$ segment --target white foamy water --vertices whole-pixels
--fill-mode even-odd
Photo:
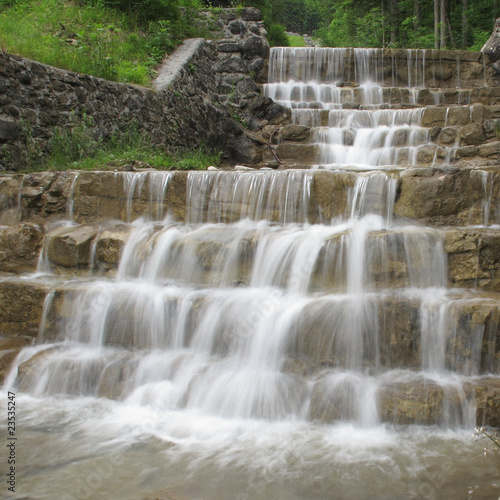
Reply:
[[[408,50],[406,54],[407,76],[407,88],[394,88],[398,67],[393,55],[391,68],[387,67],[388,54],[381,49],[298,48],[271,48],[269,78],[263,92],[280,104],[292,109],[293,123],[313,127],[312,142],[319,146],[319,156],[315,161],[321,168],[335,168],[344,167],[366,169],[371,168],[416,166],[422,163],[419,154],[424,158],[431,154],[435,155],[432,164],[441,162],[442,156],[447,164],[453,159],[457,145],[437,148],[432,142],[429,128],[422,126],[423,109],[418,94],[436,79],[434,75],[430,78],[425,66],[426,50]],[[468,93],[460,93],[457,104],[467,104]],[[390,109],[394,102],[397,106],[402,104],[414,109]],[[440,93],[433,91],[434,101],[440,103]]]

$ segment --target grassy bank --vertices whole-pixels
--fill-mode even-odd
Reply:
[[[84,1],[76,3],[63,0],[0,0],[0,49],[67,70],[90,74],[111,80],[149,86],[157,64],[185,38],[208,35],[207,24],[196,22],[197,12],[201,5],[197,0],[186,0],[173,5],[174,10],[158,11],[155,16],[146,14],[138,1],[136,8],[122,9],[119,2],[99,0]],[[160,2],[168,7],[169,2]],[[181,16],[179,7],[184,7]]]
[[[133,167],[151,167],[161,170],[203,170],[211,165],[216,166],[220,164],[220,153],[213,151],[201,146],[194,150],[187,152],[170,151],[165,148],[151,144],[149,137],[132,126],[126,131],[114,134],[105,142],[93,136],[92,118],[86,118],[79,123],[70,128],[56,128],[50,143],[51,154],[46,158],[41,158],[36,149],[35,143],[28,134],[26,140],[26,148],[32,159],[29,171],[77,169],[88,170],[97,170]]]

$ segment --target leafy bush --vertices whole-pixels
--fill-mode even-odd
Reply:
[[[306,45],[304,38],[301,36],[299,36],[287,35],[288,43],[289,46],[294,47],[305,47]]]
[[[269,43],[271,47],[276,46],[289,46],[288,38],[285,32],[285,27],[282,25],[276,23],[272,23],[267,29],[268,33],[267,35]]]

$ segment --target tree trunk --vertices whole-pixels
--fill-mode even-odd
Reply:
[[[451,44],[451,48],[452,46],[453,50],[456,50],[457,48],[453,34],[452,28],[448,14],[446,17],[446,21],[449,37]]]
[[[397,0],[390,0],[390,5],[391,27],[391,43],[393,46],[397,46],[399,39],[399,11],[397,3]]]
[[[435,49],[439,49],[439,0],[434,0],[434,27],[435,45]]]
[[[381,0],[381,4],[382,24],[382,47],[385,47],[386,43],[385,36],[385,17],[384,0]]]
[[[440,48],[441,50],[445,49],[446,45],[446,9],[445,0],[441,0],[440,3]]]
[[[468,12],[467,14],[468,6],[468,0],[462,0],[462,49],[466,50],[468,43]]]

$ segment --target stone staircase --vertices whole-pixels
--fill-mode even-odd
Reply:
[[[229,362],[264,329],[292,314],[293,322],[279,328],[285,346],[279,357],[276,401],[235,409],[229,402],[215,408],[217,414],[278,419],[290,414],[327,422],[348,419],[363,425],[378,422],[437,424],[444,426],[484,424],[498,426],[500,342],[499,206],[500,180],[498,172],[491,170],[415,168],[406,170],[369,172],[312,170],[233,172],[59,172],[1,176],[0,283],[0,321],[3,374],[21,348],[35,338],[40,346],[27,358],[19,357],[19,389],[36,394],[90,394],[122,400],[131,393],[136,365],[159,349],[172,353],[190,348]],[[62,339],[93,353],[91,366],[66,352]],[[190,404],[213,407],[198,394]],[[105,345],[105,358],[91,350]],[[365,410],[372,404],[375,409],[370,417]],[[41,376],[50,383],[38,385]]]
[[[500,107],[494,80],[478,54],[364,50],[357,54],[343,49],[277,49],[271,54],[269,95],[292,108],[293,124],[282,127],[267,125],[262,129],[276,145],[277,156],[302,169],[200,172],[50,172],[0,176],[0,369],[3,377],[13,363],[7,382],[37,397],[100,397],[168,408],[175,411],[195,410],[225,418],[346,422],[368,428],[382,423],[437,425],[443,427],[500,426],[500,232],[500,174],[498,170]],[[339,82],[339,86],[318,82],[321,78]],[[149,392],[150,384],[162,383],[157,392]]]
[[[269,83],[263,87],[266,94],[285,106],[292,108],[292,125],[279,129],[275,126],[267,126],[267,134],[275,145],[277,156],[287,165],[318,166],[327,164],[361,168],[388,166],[403,167],[455,165],[478,167],[495,166],[499,160],[500,91],[491,66],[480,53],[424,50],[350,49],[302,49],[276,48],[271,51]],[[348,151],[353,148],[358,149],[358,157]],[[268,154],[266,161],[273,162],[273,158]],[[372,156],[365,157],[368,150]]]

